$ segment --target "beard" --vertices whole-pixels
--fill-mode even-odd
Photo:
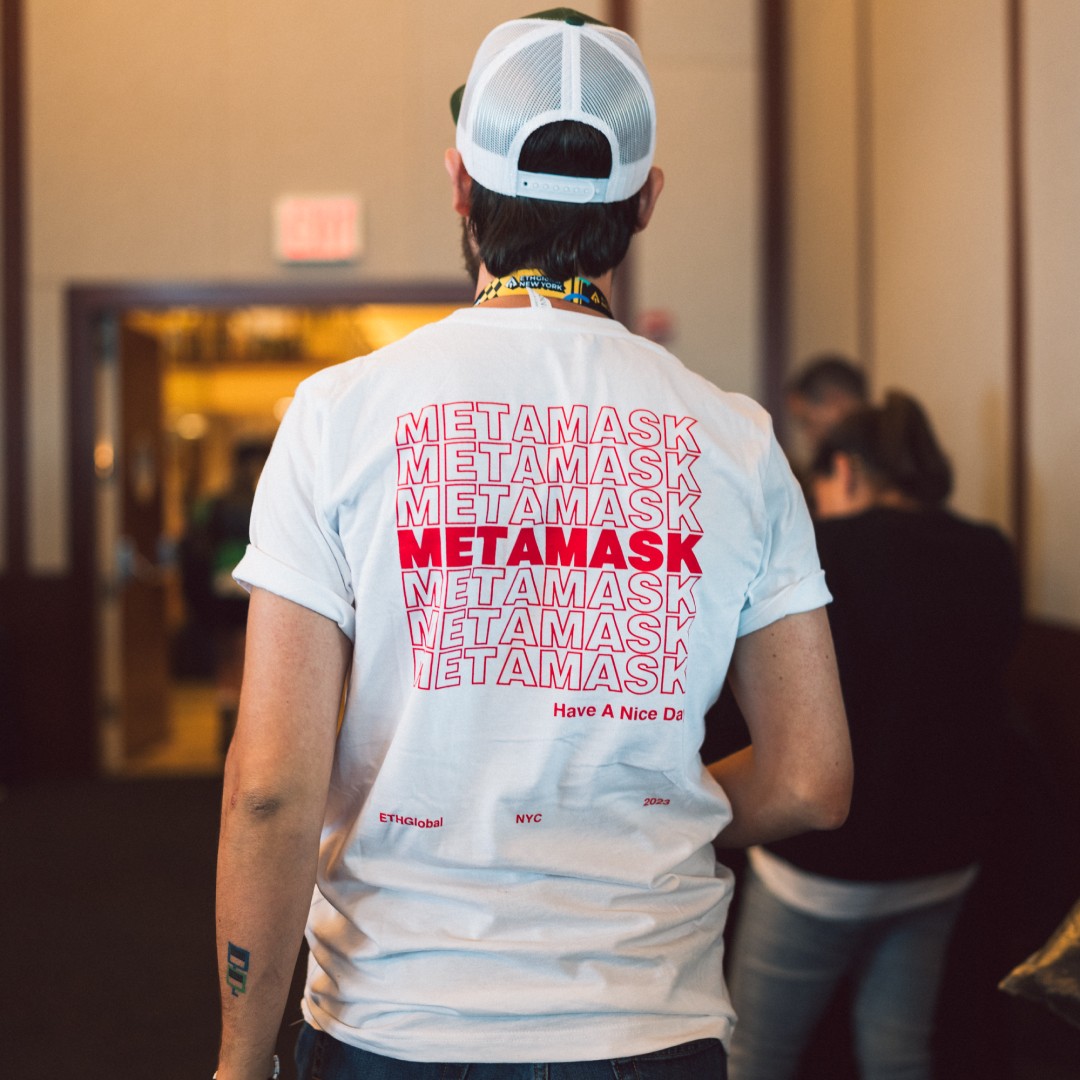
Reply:
[[[461,249],[466,271],[469,275],[475,290],[478,280],[481,261],[472,234],[468,218],[462,218]]]

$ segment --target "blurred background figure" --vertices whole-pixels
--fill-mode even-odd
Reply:
[[[651,308],[639,313],[634,322],[634,332],[661,345],[670,346],[676,334],[676,325],[673,312],[666,308]]]
[[[931,1080],[931,1032],[947,946],[961,905],[994,830],[1005,779],[1006,705],[1000,678],[1017,636],[1020,618],[1019,582],[1010,545],[997,529],[965,520],[943,508],[952,486],[951,469],[920,406],[908,396],[891,392],[882,407],[859,407],[824,435],[811,466],[819,552],[834,601],[829,610],[854,751],[855,781],[850,816],[841,829],[751,849],[731,958],[730,981],[738,1020],[730,1059],[732,1080],[782,1080],[795,1076],[803,1053],[842,979],[852,983],[855,1052],[862,1080]]]
[[[812,461],[826,434],[838,423],[853,411],[868,403],[869,397],[865,371],[843,355],[828,353],[811,358],[786,384],[786,407],[792,422],[788,450],[798,473],[803,473]]]
[[[200,632],[211,636],[216,698],[220,722],[221,753],[225,753],[235,728],[242,677],[248,594],[232,579],[232,571],[242,558],[248,545],[249,523],[255,489],[271,445],[263,439],[241,439],[234,445],[230,482],[226,489],[192,505],[189,528],[180,545],[180,565],[183,593],[190,617]]]

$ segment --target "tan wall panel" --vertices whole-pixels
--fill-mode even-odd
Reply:
[[[1076,557],[1080,530],[1080,485],[1077,481],[1076,450],[1080,443],[1080,266],[1076,255],[1080,245],[1080,92],[1080,6],[1072,0],[1043,0],[1025,5],[1025,109],[1028,243],[1029,367],[1028,417],[1030,453],[1029,605],[1034,615],[1080,626],[1080,560]]]
[[[869,364],[876,392],[897,385],[924,400],[957,469],[956,508],[1006,525],[1009,499],[1008,210],[1005,9],[999,0],[808,0],[791,5],[792,362],[798,364],[815,351],[837,348]],[[861,97],[860,73],[868,74],[869,95]],[[861,219],[860,195],[868,200],[868,215]]]
[[[77,4],[54,2],[27,4],[28,160],[31,276],[39,285],[68,279],[157,278],[173,275],[204,278],[220,267],[229,212],[227,162],[230,104],[227,92],[228,48],[222,29],[224,6],[209,0],[197,0],[181,5],[140,5],[133,2],[107,3],[91,1]]]
[[[674,5],[657,0],[641,0],[635,6],[636,28],[654,80],[659,120],[657,162],[665,171],[666,185],[652,224],[638,240],[638,301],[640,309],[665,308],[674,316],[675,334],[669,346],[690,367],[727,389],[760,396],[759,283],[759,82],[757,40],[757,5],[751,0],[728,0]]]
[[[38,278],[267,277],[306,280],[313,275],[376,278],[454,273],[459,263],[441,152],[454,141],[448,103],[486,29],[507,16],[504,8],[488,0],[426,7],[420,20],[414,10],[398,5],[197,0],[181,5],[144,5],[132,0],[87,0],[77,5],[57,1],[29,5],[32,153],[33,274]],[[342,271],[277,267],[271,253],[271,207],[281,193],[356,191],[365,197],[368,251],[359,266]]]
[[[7,368],[4,336],[0,334],[0,574],[7,570],[8,556],[7,545],[8,529],[7,450],[7,432],[5,423],[6,411],[6,386],[5,379]],[[4,261],[0,259],[0,326],[7,326],[4,304],[6,294],[4,283]],[[0,212],[0,252],[5,251],[4,218]],[[0,79],[0,117],[4,117],[4,86]],[[4,174],[0,168],[0,206],[4,205]]]
[[[790,363],[796,369],[812,354],[837,351],[868,364],[871,358],[859,356],[859,345],[858,154],[856,0],[802,0],[789,6],[790,20],[790,249],[792,284]]]
[[[1003,0],[881,0],[872,4],[873,117],[876,387],[900,386],[924,400],[958,474],[954,505],[968,514],[1007,525],[1009,504],[1008,321],[1009,242],[1008,225],[1006,20]]]

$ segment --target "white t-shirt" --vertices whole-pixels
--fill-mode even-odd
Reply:
[[[594,314],[539,308],[462,310],[374,354],[321,372],[302,384],[283,422],[256,494],[249,548],[235,575],[334,619],[355,644],[350,687],[335,760],[308,933],[312,954],[303,1012],[310,1022],[345,1042],[395,1058],[462,1062],[581,1060],[644,1053],[700,1037],[728,1038],[733,1016],[721,976],[721,938],[732,876],[715,862],[711,841],[730,819],[730,804],[700,762],[704,712],[719,694],[736,637],[828,601],[805,505],[761,407],[693,375],[663,349]]]

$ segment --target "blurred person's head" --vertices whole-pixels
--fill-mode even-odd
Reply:
[[[887,506],[915,510],[941,506],[951,493],[953,481],[952,469],[920,404],[906,394],[890,390],[882,406],[864,406],[845,417],[825,435],[811,464],[811,484],[818,517],[847,516],[877,506]]]
[[[849,414],[867,403],[868,399],[867,379],[863,370],[844,357],[834,354],[826,354],[809,361],[786,385],[786,402],[788,411],[808,455],[811,459],[827,433]]]

